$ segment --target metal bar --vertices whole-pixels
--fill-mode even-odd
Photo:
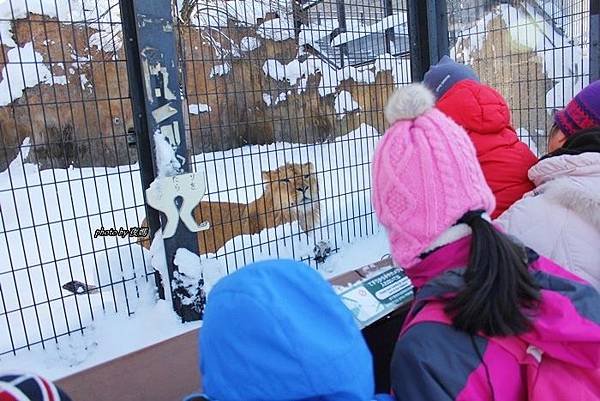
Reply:
[[[392,27],[385,31],[385,47],[386,53],[392,54],[392,43],[394,43],[394,28]],[[392,0],[383,0],[384,13],[385,17],[389,17],[393,15],[393,5]],[[395,45],[394,48],[395,51]]]
[[[344,0],[336,0],[337,12],[338,24],[338,28],[339,32],[338,35],[343,33],[347,31],[345,3]],[[345,67],[345,62],[344,58],[348,56],[348,48],[347,43],[343,43],[345,44],[340,45],[340,65],[342,68]]]
[[[431,37],[435,38],[435,51],[430,53],[430,63],[433,64],[437,63],[444,55],[449,55],[449,43],[448,34],[449,30],[448,25],[448,12],[446,0],[429,0],[427,3],[428,9],[429,31]]]
[[[443,56],[449,54],[448,31],[447,8],[446,0],[408,0],[408,9],[409,35],[411,54],[411,70],[413,82],[422,80],[425,72]]]
[[[590,0],[590,64],[589,68],[590,74],[590,82],[595,81],[600,79],[600,0]]]
[[[154,150],[157,145],[156,140],[165,140],[175,152],[170,166],[159,166],[153,153],[155,175],[170,176],[192,172],[191,164],[188,155],[183,116],[183,101],[179,82],[180,72],[173,17],[170,0],[122,0],[123,3],[128,3],[135,22],[138,52],[132,59],[136,59],[137,75],[129,75],[140,81],[135,85],[138,96],[141,87],[144,97],[136,105],[143,116],[136,115],[138,121],[145,120],[145,130],[139,134]],[[198,255],[197,234],[193,233],[183,224],[178,224],[174,237],[163,238],[168,271],[168,285],[172,286],[177,270],[173,260],[178,249],[185,248]],[[174,288],[171,293],[175,311],[186,321],[201,319],[201,311],[191,305],[184,305]],[[166,216],[160,213],[163,229],[167,222]],[[178,197],[175,201],[177,207],[181,208],[182,200]],[[148,182],[144,182],[144,190],[148,188]]]
[[[139,55],[137,32],[135,28],[135,17],[132,0],[120,0],[122,23],[122,29],[127,63],[126,63],[131,102],[132,106],[134,128],[142,188],[147,189],[155,178],[152,156],[152,150],[147,121],[145,117],[146,111],[144,97],[143,81],[132,77],[142,77],[142,72]],[[159,212],[145,204],[145,209],[147,222],[150,229],[151,240],[160,227]],[[160,299],[165,299],[164,290],[160,275],[156,272],[155,279]]]
[[[426,8],[426,3],[422,0],[408,0],[408,15],[409,37],[409,44],[411,55],[411,73],[413,81],[421,81],[429,66],[426,57],[428,53],[427,31]]]

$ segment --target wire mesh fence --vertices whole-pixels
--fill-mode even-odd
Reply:
[[[2,50],[0,88],[0,206],[0,356],[36,346],[47,346],[62,337],[81,332],[89,322],[105,313],[132,313],[148,272],[146,260],[139,246],[131,246],[129,237],[105,236],[101,229],[136,227],[139,223],[144,201],[136,163],[138,155],[130,133],[132,116],[122,43],[118,1],[38,0],[32,1],[5,1],[0,4],[0,46]],[[94,285],[93,291],[76,295],[81,289],[73,282]]]
[[[552,123],[553,111],[561,108],[578,92],[589,83],[590,72],[589,45],[589,18],[590,0],[558,0],[488,1],[472,0],[468,1],[448,1],[448,13],[450,24],[449,35],[451,47],[451,57],[473,66],[483,82],[490,84],[501,92],[511,107],[513,124],[522,139],[540,156],[547,152],[547,134]]]
[[[203,219],[211,224],[211,229],[200,234],[200,252],[221,257],[229,271],[259,258],[270,256],[296,258],[319,264],[313,248],[335,251],[342,244],[378,231],[370,203],[370,158],[377,139],[384,129],[383,105],[394,86],[410,80],[406,18],[406,5],[402,3],[347,1],[288,2],[282,1],[187,3],[178,27],[181,57],[185,66],[185,93],[188,104],[188,126],[197,170],[205,171],[208,179],[207,201],[201,204]]]
[[[341,245],[378,230],[370,204],[369,158],[384,127],[382,108],[394,85],[409,81],[405,3],[251,1],[184,2],[173,4],[183,73],[182,87],[187,103],[186,129],[196,170],[205,172],[209,186],[206,199],[199,208],[200,217],[211,222],[211,232],[203,232],[199,248],[205,259],[216,257],[228,272],[263,257],[294,257],[317,265]],[[2,133],[2,171],[0,178],[3,265],[0,271],[0,356],[38,346],[47,347],[65,336],[83,332],[90,322],[107,313],[134,313],[143,294],[154,291],[150,253],[138,244],[130,229],[140,226],[146,211],[137,158],[153,156],[139,153],[133,123],[118,1],[58,0],[8,1],[0,4],[2,59],[0,126]]]
[[[379,231],[371,205],[370,161],[377,141],[386,128],[382,108],[395,86],[411,82],[407,0],[179,0],[172,4],[181,70],[181,89],[185,99],[185,130],[194,170],[206,174],[207,194],[194,213],[197,220],[210,222],[210,229],[197,234],[202,262],[228,273],[252,261],[272,257],[301,259],[320,269],[328,255],[346,244]],[[0,154],[0,357],[25,349],[55,343],[62,337],[82,332],[93,320],[108,313],[134,313],[145,296],[155,294],[154,270],[159,268],[147,242],[139,243],[136,231],[146,215],[139,163],[155,157],[139,150],[133,120],[128,79],[141,80],[141,76],[128,77],[119,0],[7,0],[0,3],[0,132],[2,139]],[[523,140],[543,155],[552,110],[563,106],[589,79],[589,1],[470,1],[447,0],[451,57],[474,66],[483,81],[501,90],[513,110],[513,123]]]

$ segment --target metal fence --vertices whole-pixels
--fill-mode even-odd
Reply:
[[[249,205],[250,213],[256,213],[255,208],[266,207],[258,214],[280,214],[284,224],[272,222],[244,228],[244,235],[222,247],[209,246],[208,251],[222,257],[228,272],[263,255],[295,258],[315,262],[313,247],[323,241],[333,250],[357,237],[368,235],[377,230],[370,204],[370,185],[369,162],[377,138],[384,129],[382,107],[393,85],[409,81],[407,34],[405,5],[353,0],[344,2],[319,1],[308,3],[273,2],[219,3],[218,8],[199,2],[186,9],[187,18],[179,22],[180,52],[185,68],[185,93],[188,104],[188,123],[195,168],[205,171],[209,181],[207,199],[212,202],[212,225],[217,230],[229,231],[228,221],[220,225],[217,207],[225,208],[228,216]],[[299,213],[307,216],[296,224],[288,217],[290,204],[283,199],[265,200],[260,196],[276,189],[275,197],[291,198],[292,205],[301,186],[315,186],[308,195],[310,202],[300,208]],[[279,177],[293,180],[283,188],[276,182],[269,182],[261,172],[278,171]],[[306,174],[297,169],[306,163],[311,163],[309,180],[300,180]],[[398,34],[391,34],[381,27],[381,21],[388,22]]]
[[[448,32],[441,32],[444,40],[428,37],[442,26],[432,18],[431,7],[445,2],[411,0],[177,0],[161,20],[144,14],[158,0],[8,0],[0,3],[0,356],[37,346],[53,345],[61,337],[81,332],[97,317],[108,313],[134,313],[144,295],[156,292],[155,269],[162,273],[162,284],[181,305],[191,306],[174,287],[181,286],[188,296],[200,295],[200,305],[192,305],[197,317],[201,315],[203,294],[188,294],[207,277],[195,277],[188,265],[203,266],[225,274],[257,259],[282,256],[306,261],[321,269],[328,255],[354,240],[379,230],[370,204],[370,161],[378,138],[386,128],[381,110],[393,88],[420,76],[448,36],[451,57],[473,65],[483,80],[503,92],[513,109],[515,125],[523,139],[543,153],[551,109],[564,105],[590,79],[589,1],[447,1]],[[209,221],[210,229],[192,233],[179,224],[176,235],[163,241],[159,233],[150,249],[150,242],[138,243],[136,228],[149,225],[153,233],[168,223],[166,218],[145,205],[145,189],[156,179],[196,172],[206,187],[205,196],[193,215],[197,223]],[[141,30],[160,22],[160,46],[174,45],[181,72],[173,64],[159,65],[151,47],[154,37]],[[157,121],[183,128],[175,143]],[[408,16],[426,24],[416,33]],[[180,248],[198,249],[199,258]]]
[[[81,332],[90,322],[106,313],[133,313],[141,290],[146,286],[146,274],[151,271],[140,247],[131,245],[129,238],[99,235],[99,229],[136,227],[143,216],[144,199],[137,164],[138,155],[130,132],[133,128],[118,1],[11,1],[0,2],[0,46],[2,50],[0,88],[0,208],[0,356],[24,349],[55,343],[59,338]],[[87,283],[96,287],[93,291],[74,295],[85,289],[74,282]]]
[[[450,53],[453,58],[473,66],[484,82],[490,84],[501,92],[511,107],[513,124],[522,139],[540,156],[547,152],[547,133],[552,123],[553,110],[561,108],[578,92],[590,82],[590,0],[530,1],[472,1],[448,1]]]

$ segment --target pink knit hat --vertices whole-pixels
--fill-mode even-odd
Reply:
[[[483,176],[473,144],[463,129],[434,107],[435,101],[434,95],[423,84],[413,84],[397,89],[386,105],[385,116],[391,126],[378,144],[373,160],[373,204],[379,220],[387,230],[394,260],[402,267],[409,268],[417,263],[421,254],[445,231],[455,224],[468,211],[484,210],[490,213],[495,209],[495,199]]]

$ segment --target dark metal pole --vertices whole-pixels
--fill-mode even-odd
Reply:
[[[600,79],[600,0],[590,0],[590,33],[589,31],[590,39],[590,82],[592,82]]]
[[[174,22],[170,0],[121,0],[121,5],[128,20],[123,22],[127,27],[126,34],[135,36],[128,36],[127,42],[138,42],[134,45],[128,44],[128,51],[135,54],[128,54],[130,81],[137,81],[130,84],[133,96],[135,92],[136,123],[141,127],[137,130],[139,138],[144,144],[146,153],[141,158],[153,155],[154,173],[166,177],[190,173],[192,169],[188,155],[182,108],[183,102],[179,79],[180,73]],[[174,309],[184,321],[199,320],[202,315],[202,305],[182,303],[180,288],[172,288],[178,267],[173,263],[177,249],[184,248],[198,255],[197,234],[190,231],[185,224],[178,224],[175,233],[171,238],[163,238],[169,278],[163,278],[171,288]],[[170,165],[158,165],[153,150],[157,145],[156,141],[166,141],[159,144],[163,149],[166,143],[174,152]],[[151,181],[148,177],[150,167],[145,163],[144,191],[148,189]],[[166,215],[160,213],[163,230],[167,223]],[[179,196],[175,200],[176,207],[180,208],[183,200]]]
[[[394,43],[394,27],[385,30],[385,47],[386,53],[392,54],[392,43]],[[393,15],[393,5],[392,0],[383,0],[383,4],[385,17],[389,17]]]
[[[431,64],[435,64],[444,56],[449,54],[449,38],[448,15],[447,0],[430,0],[428,4],[429,21],[433,22],[429,24],[429,31],[431,36],[436,38],[436,51],[430,54],[430,60]]]
[[[413,81],[421,81],[426,71],[443,56],[449,54],[448,31],[447,6],[446,0],[408,0],[408,7],[409,37],[410,42],[411,58],[411,68]]]
[[[122,24],[122,29],[124,41],[129,88],[131,101],[138,159],[142,188],[147,189],[155,178],[153,163],[153,153],[147,124],[143,84],[141,77],[142,72],[139,57],[139,51],[137,35],[135,27],[135,18],[132,0],[120,0]],[[146,202],[145,207],[147,224],[150,230],[150,238],[154,238],[155,233],[160,227],[159,213],[154,209],[149,207]],[[164,299],[164,289],[160,275],[156,272],[155,277],[160,299]]]
[[[344,0],[336,0],[337,10],[338,23],[339,35],[347,31],[346,18],[345,5]],[[343,43],[345,44],[340,45],[341,59],[341,63],[340,65],[342,68],[345,67],[345,58],[348,54],[348,47],[347,43]]]

